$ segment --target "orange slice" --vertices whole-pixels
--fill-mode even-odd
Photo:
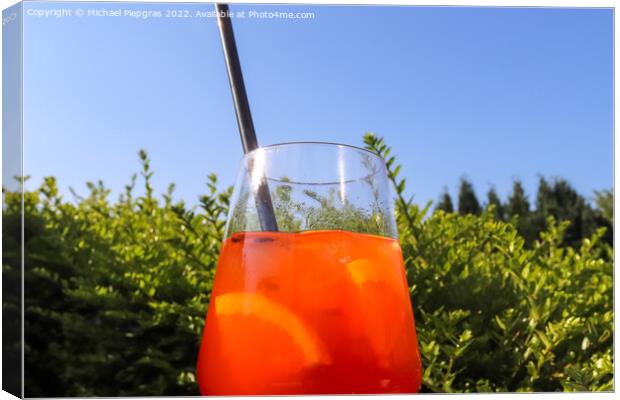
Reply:
[[[258,293],[249,293],[235,292],[221,295],[215,299],[215,308],[218,319],[225,316],[236,317],[244,316],[256,318],[264,323],[271,324],[283,331],[297,345],[303,356],[304,366],[309,366],[320,363],[327,363],[329,359],[328,355],[319,339],[303,321],[288,309],[281,305]]]
[[[198,366],[198,373],[201,393],[213,395],[268,395],[301,394],[306,392],[305,374],[330,362],[330,357],[319,337],[304,320],[283,305],[262,294],[256,293],[230,292],[213,298],[212,308],[208,314]]]
[[[400,265],[396,264],[380,264],[367,259],[357,259],[347,264],[347,269],[357,289],[357,299],[361,313],[359,322],[361,326],[357,329],[366,333],[370,345],[380,366],[385,368],[394,356],[394,352],[398,348],[403,329],[410,329],[414,327],[402,323],[407,321],[407,315],[411,313],[410,306],[407,297],[407,287],[404,280],[404,275],[397,270]]]
[[[380,283],[388,285],[391,288],[397,293],[401,293],[406,287],[404,282],[401,278],[401,274],[397,271],[394,270],[394,265],[381,265],[368,259],[357,259],[347,264],[347,269],[353,281],[358,287],[366,283]]]

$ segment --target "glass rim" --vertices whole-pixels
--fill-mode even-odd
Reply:
[[[311,145],[326,146],[333,149],[338,148],[344,148],[350,151],[357,151],[370,156],[381,163],[380,164],[387,176],[387,167],[384,159],[379,154],[364,148],[352,145],[333,142],[317,141],[291,141],[260,146],[242,155],[241,160],[251,159],[261,151],[265,152],[265,151],[289,147],[287,146],[296,147],[302,145]],[[320,186],[325,185],[337,185],[345,183],[348,184],[367,178],[374,176],[381,171],[375,171],[374,173],[359,177],[360,178],[352,178],[344,180],[330,181],[332,180],[312,182],[291,180],[283,181],[279,178],[265,177],[266,180],[272,182],[286,182],[287,184],[300,185]]]
[[[279,147],[283,147],[295,145],[324,145],[332,147],[343,147],[363,152],[371,155],[379,159],[385,164],[385,160],[380,155],[375,152],[365,148],[353,145],[341,143],[334,142],[320,141],[292,141],[288,142],[283,142],[260,146],[244,154],[244,156],[250,156],[262,149],[266,150],[269,149],[274,149]]]

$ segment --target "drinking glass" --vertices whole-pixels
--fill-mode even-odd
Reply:
[[[224,242],[218,263],[196,370],[202,395],[368,394],[417,392],[420,386],[422,369],[409,293],[384,161],[374,153],[352,146],[327,143],[286,143],[256,149],[243,157],[233,193]],[[265,209],[277,222],[277,230],[264,231]]]

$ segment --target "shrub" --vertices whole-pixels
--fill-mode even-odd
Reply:
[[[146,152],[141,151],[143,195],[135,196],[136,175],[116,203],[109,200],[109,191],[100,183],[88,183],[89,195],[68,202],[59,194],[55,178],[46,178],[39,189],[24,193],[25,233],[25,388],[27,397],[47,396],[196,395],[195,363],[231,193],[230,188],[219,192],[215,175],[208,176],[208,194],[200,198],[199,208],[172,201],[173,185],[158,199],[151,184],[152,173]],[[512,223],[494,220],[492,206],[479,216],[436,213],[427,217],[429,206],[421,208],[403,197],[406,182],[398,177],[400,169],[383,140],[368,133],[364,139],[367,147],[385,157],[390,177],[397,189],[397,217],[425,371],[422,390],[436,392],[593,390],[612,390],[613,373],[612,248],[599,240],[604,230],[599,230],[575,249],[560,245],[568,223],[549,220],[547,231],[528,249]],[[3,270],[5,284],[18,284],[20,194],[4,191]],[[5,298],[3,309],[11,309],[10,298]]]
[[[479,217],[472,215],[461,216],[440,211],[425,219],[430,203],[424,210],[403,197],[406,181],[398,179],[399,166],[392,168],[395,161],[382,139],[368,133],[364,139],[367,147],[386,158],[390,176],[397,189],[398,221],[421,349],[425,367],[423,389],[436,392],[613,390],[612,336],[613,332],[613,254],[610,246],[600,241],[606,229],[601,228],[590,238],[584,240],[578,250],[562,246],[564,233],[571,222],[556,223],[551,217],[547,222],[548,230],[542,233],[531,249],[526,249],[515,225],[494,219],[494,208],[490,207]]]

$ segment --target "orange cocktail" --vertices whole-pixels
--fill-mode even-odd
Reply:
[[[224,242],[218,265],[198,362],[198,381],[202,395],[381,393],[414,393],[420,388],[422,370],[413,317],[400,246],[397,240],[386,237],[340,230],[322,230],[296,233],[276,232],[236,232]]]

